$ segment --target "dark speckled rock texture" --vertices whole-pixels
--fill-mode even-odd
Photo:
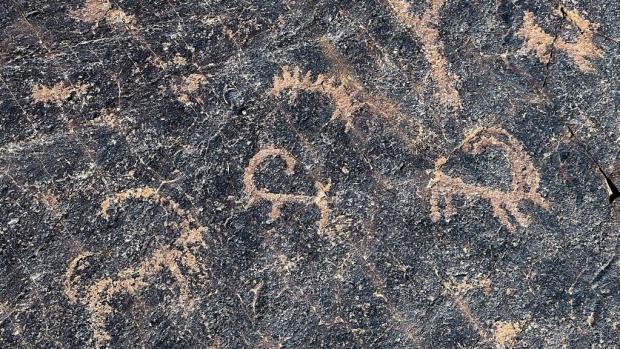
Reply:
[[[620,82],[620,2],[612,0],[368,0],[256,1],[180,0],[0,0],[0,348],[620,348],[620,276],[617,184],[620,180],[619,122]]]

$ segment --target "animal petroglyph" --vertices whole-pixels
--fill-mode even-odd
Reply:
[[[327,77],[322,74],[318,74],[316,78],[312,79],[311,72],[309,71],[302,75],[300,67],[295,67],[291,69],[287,66],[283,66],[281,76],[275,76],[273,80],[273,86],[269,95],[276,96],[281,94],[287,90],[291,91],[290,100],[292,103],[297,97],[299,92],[303,91],[323,94],[331,98],[334,104],[334,110],[332,114],[332,120],[341,119],[345,121],[346,129],[349,130],[353,127],[353,113],[359,109],[361,104],[355,103],[352,94],[352,90],[342,83],[337,83],[336,79],[332,77]]]
[[[279,157],[286,162],[285,174],[289,176],[293,175],[296,161],[288,151],[276,148],[266,148],[261,150],[251,158],[245,171],[243,179],[245,190],[249,197],[247,205],[251,206],[262,201],[268,201],[273,205],[269,215],[270,220],[275,220],[280,217],[282,208],[286,203],[291,203],[305,205],[316,205],[320,212],[320,218],[317,223],[320,233],[327,234],[331,237],[331,231],[328,227],[330,211],[328,204],[327,193],[330,189],[330,184],[325,185],[319,182],[315,182],[315,187],[317,191],[315,196],[295,194],[290,194],[272,193],[264,189],[257,188],[254,177],[256,172],[261,164],[269,158],[274,157]]]
[[[111,338],[107,328],[107,319],[113,314],[112,298],[122,294],[137,296],[140,290],[150,286],[156,276],[165,270],[169,272],[179,290],[179,303],[183,310],[187,312],[192,309],[194,302],[190,293],[189,282],[185,273],[193,275],[204,276],[202,263],[197,260],[197,252],[200,247],[207,248],[202,234],[207,230],[198,224],[194,217],[183,209],[175,202],[160,195],[155,189],[147,187],[123,191],[105,199],[101,204],[101,209],[99,215],[105,219],[109,218],[108,212],[112,206],[119,206],[130,200],[147,200],[155,203],[163,208],[167,212],[172,212],[181,218],[177,226],[180,233],[179,237],[169,246],[163,246],[156,249],[151,256],[145,259],[136,265],[120,271],[113,277],[106,277],[86,286],[81,279],[80,272],[86,268],[87,259],[95,254],[91,252],[84,252],[80,254],[69,263],[65,276],[64,285],[65,293],[71,303],[82,303],[90,313],[90,320],[95,348],[105,347]]]
[[[390,131],[397,135],[413,152],[426,131],[422,125],[414,119],[402,112],[396,104],[378,93],[367,91],[360,82],[350,75],[339,74],[338,78],[319,74],[313,79],[310,70],[303,74],[300,68],[284,66],[280,75],[273,76],[273,86],[268,94],[272,96],[282,95],[286,91],[290,92],[289,102],[293,102],[301,91],[322,94],[330,98],[334,104],[334,109],[331,120],[341,119],[345,124],[345,131],[349,132],[354,129],[354,114],[365,107],[380,117],[389,124]],[[403,125],[405,129],[414,128],[418,134],[413,138],[403,130]],[[322,46],[327,46],[323,41]],[[335,50],[330,47],[330,51]],[[345,70],[350,70],[348,66]]]
[[[457,148],[477,156],[489,148],[497,148],[503,151],[510,164],[512,175],[511,191],[507,191],[466,183],[460,178],[451,177],[443,172],[442,167],[447,161],[447,157],[440,157],[435,163],[435,170],[427,187],[431,192],[431,217],[433,221],[438,222],[442,215],[439,204],[440,196],[444,196],[445,205],[443,214],[447,219],[456,213],[451,199],[456,195],[461,195],[469,199],[482,198],[489,200],[492,207],[494,216],[510,231],[514,232],[516,228],[509,218],[509,213],[520,226],[529,226],[530,218],[519,209],[518,205],[523,201],[530,201],[547,210],[550,206],[538,192],[540,178],[529,156],[524,149],[522,144],[507,132],[499,128],[477,128],[468,134],[461,145]]]
[[[445,0],[428,0],[428,10],[421,16],[415,16],[411,11],[409,2],[406,0],[387,0],[398,20],[408,29],[413,37],[417,37],[421,41],[423,53],[431,69],[431,77],[436,86],[436,93],[440,102],[444,105],[455,108],[461,108],[462,103],[456,85],[458,77],[448,71],[449,64],[443,53],[443,43],[439,36],[439,32],[437,28],[439,24],[439,12],[446,2]]]
[[[592,72],[594,70],[591,60],[603,57],[603,51],[594,44],[593,40],[599,25],[582,18],[576,10],[568,10],[561,5],[556,11],[556,15],[564,18],[574,25],[580,31],[575,42],[569,42],[560,37],[556,37],[545,32],[535,21],[535,17],[533,13],[528,11],[524,11],[523,24],[521,29],[517,32],[517,36],[525,40],[523,50],[528,53],[533,52],[541,63],[548,64],[551,59],[553,50],[562,51],[570,57],[582,72]]]

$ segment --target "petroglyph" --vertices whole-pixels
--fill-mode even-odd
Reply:
[[[279,157],[286,162],[285,174],[289,176],[293,176],[296,161],[288,151],[276,148],[266,148],[261,150],[251,158],[245,171],[243,179],[245,190],[248,195],[248,205],[251,206],[262,201],[267,201],[272,204],[272,208],[269,214],[269,219],[275,220],[280,217],[282,208],[286,203],[290,203],[304,205],[314,205],[320,210],[320,218],[317,223],[320,233],[326,234],[331,238],[333,238],[332,230],[328,228],[329,222],[329,218],[331,211],[328,204],[327,194],[330,189],[330,184],[323,184],[319,182],[315,182],[316,194],[314,196],[295,194],[288,194],[272,193],[264,189],[257,188],[254,177],[256,172],[261,164],[269,158],[274,157]]]
[[[113,110],[105,109],[101,111],[99,116],[94,119],[87,122],[87,125],[98,126],[104,126],[115,129],[121,129],[125,128],[130,121],[128,119],[119,117]]]
[[[416,16],[411,12],[410,5],[406,0],[387,0],[398,20],[408,29],[413,37],[417,37],[421,41],[423,53],[431,69],[431,77],[436,86],[436,94],[440,102],[444,105],[454,108],[461,108],[462,103],[456,85],[458,81],[458,76],[449,72],[449,64],[443,53],[443,43],[440,38],[438,29],[439,23],[439,12],[445,4],[445,0],[428,0],[428,8],[422,16]]]
[[[509,348],[513,347],[517,342],[518,336],[523,330],[524,321],[515,322],[499,321],[494,324],[494,337],[496,348],[500,349]]]
[[[136,24],[135,16],[128,15],[123,11],[119,9],[113,9],[112,3],[107,0],[86,0],[83,7],[72,11],[70,11],[70,16],[76,19],[89,23],[96,23],[103,20],[110,24],[123,24],[132,26]]]
[[[63,82],[60,82],[50,87],[39,84],[35,85],[32,89],[32,97],[35,103],[53,103],[59,106],[65,101],[73,95],[79,97],[85,94],[90,86],[89,84],[67,85]]]
[[[105,0],[86,0],[83,7],[69,12],[71,17],[87,22],[92,23],[97,22],[105,18],[107,14],[111,9],[112,5],[109,1]]]
[[[368,91],[364,84],[355,78],[354,68],[349,64],[346,58],[337,49],[327,37],[322,37],[319,41],[323,52],[332,65],[333,73],[346,88],[350,95],[350,99],[353,100],[357,108],[366,108],[376,115],[380,116],[387,124],[391,133],[397,136],[408,148],[413,153],[417,152],[417,147],[424,137],[430,135],[428,130],[415,118],[401,110],[397,103],[381,93],[377,91]],[[352,128],[353,116],[347,120],[350,129]],[[415,135],[410,134],[413,130]]]
[[[138,22],[135,16],[127,14],[119,7],[117,3],[113,3],[107,0],[86,0],[83,7],[77,9],[69,12],[70,16],[77,20],[92,24],[96,26],[102,21],[110,26],[116,26],[124,29],[129,33],[132,38],[138,42],[151,53],[149,59],[153,64],[161,69],[165,69],[168,65],[155,52],[149,44],[140,33]]]
[[[184,66],[188,64],[188,63],[187,59],[179,54],[176,54],[172,61],[172,63],[176,66]]]
[[[106,277],[88,285],[84,285],[80,272],[86,269],[89,257],[93,256],[94,252],[83,252],[71,261],[65,274],[64,291],[71,303],[82,303],[90,313],[90,320],[95,348],[105,347],[111,338],[107,328],[107,320],[113,313],[112,298],[122,294],[137,296],[141,290],[149,286],[157,275],[166,270],[170,273],[179,290],[179,304],[186,314],[192,309],[194,302],[190,293],[189,282],[185,273],[204,277],[204,269],[196,254],[199,248],[207,248],[203,236],[206,229],[199,224],[192,215],[182,208],[175,202],[159,194],[155,189],[148,187],[143,188],[131,189],[118,193],[102,201],[99,215],[105,219],[109,219],[109,209],[114,206],[121,206],[129,200],[147,200],[155,203],[163,208],[167,212],[171,212],[177,215],[181,220],[177,227],[181,233],[171,246],[163,246],[156,249],[151,256],[143,260],[135,266],[129,267],[119,272],[114,277]]]
[[[338,61],[340,73],[337,78],[333,76],[327,76],[319,73],[313,80],[310,70],[303,74],[300,68],[284,66],[280,75],[273,76],[273,86],[268,94],[272,96],[278,96],[289,90],[289,102],[293,102],[301,91],[322,94],[330,98],[334,104],[334,109],[331,120],[341,119],[345,124],[345,131],[348,132],[354,129],[354,114],[361,109],[366,108],[379,116],[389,124],[390,131],[397,135],[410,151],[415,152],[418,144],[428,133],[419,122],[402,112],[397,105],[387,98],[376,93],[367,91],[360,82],[353,77],[351,70],[343,61],[343,57],[339,57],[332,45],[323,39],[321,43],[330,59]],[[412,127],[418,134],[414,138],[403,130]]]
[[[494,216],[511,232],[516,231],[516,225],[510,220],[509,213],[519,225],[526,227],[530,224],[530,217],[519,209],[519,204],[524,201],[530,201],[547,210],[550,206],[538,192],[540,178],[529,156],[521,143],[504,130],[500,128],[477,128],[467,134],[462,144],[455,150],[461,150],[478,156],[488,148],[497,148],[503,151],[510,164],[512,175],[511,191],[505,191],[464,182],[461,178],[451,177],[444,173],[442,169],[448,159],[444,156],[436,160],[434,173],[427,187],[431,192],[431,219],[436,222],[441,218],[442,214],[439,204],[440,197],[444,195],[444,204],[443,214],[447,219],[455,214],[455,210],[452,200],[455,195],[461,195],[468,199],[483,198],[489,200],[492,207]]]
[[[451,278],[443,282],[444,294],[451,298],[457,308],[473,329],[475,329],[478,334],[483,340],[488,341],[489,337],[489,331],[484,327],[480,321],[474,314],[470,306],[465,297],[468,291],[469,291],[476,286],[467,282],[468,281],[459,282]]]
[[[332,77],[327,77],[322,74],[318,74],[316,78],[312,79],[311,72],[309,71],[302,75],[300,67],[295,67],[291,69],[287,66],[283,66],[281,76],[275,76],[273,80],[273,86],[269,95],[276,96],[282,94],[285,90],[290,90],[290,102],[293,102],[297,97],[299,92],[303,91],[323,94],[331,98],[334,104],[334,110],[332,114],[332,120],[339,119],[345,120],[346,129],[349,130],[353,128],[353,113],[359,109],[361,104],[355,103],[350,89],[342,83],[337,83],[336,79]]]
[[[525,40],[522,50],[527,53],[534,53],[541,63],[547,64],[550,62],[553,50],[562,51],[568,55],[582,72],[593,72],[594,68],[591,61],[595,59],[603,57],[603,51],[594,44],[593,39],[598,29],[599,25],[582,18],[576,10],[568,10],[561,5],[555,12],[556,15],[564,18],[580,31],[574,42],[569,42],[559,36],[557,37],[547,33],[536,23],[534,14],[528,10],[524,12],[522,28],[517,32],[517,36]]]

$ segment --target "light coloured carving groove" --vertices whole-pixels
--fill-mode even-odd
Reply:
[[[286,165],[285,175],[289,176],[293,176],[296,161],[288,151],[277,148],[266,148],[261,150],[251,158],[245,171],[243,179],[245,190],[248,196],[248,205],[251,206],[262,201],[267,201],[271,203],[272,208],[269,214],[269,219],[275,220],[280,217],[283,206],[288,203],[304,205],[315,205],[319,210],[320,214],[320,218],[317,223],[320,233],[326,234],[332,239],[332,230],[328,228],[329,222],[329,218],[331,211],[328,204],[327,194],[330,189],[330,184],[323,184],[319,182],[315,182],[316,193],[315,196],[296,194],[289,194],[273,193],[263,189],[259,189],[256,185],[254,176],[260,165],[269,158],[274,157],[279,157],[285,161]]]
[[[436,222],[443,216],[449,218],[455,214],[455,209],[453,203],[453,196],[460,195],[470,200],[481,198],[489,200],[493,210],[493,214],[509,231],[514,232],[516,228],[515,224],[511,222],[510,215],[520,225],[526,227],[530,224],[531,218],[520,210],[519,204],[524,201],[529,201],[545,209],[550,207],[542,196],[538,193],[540,177],[522,144],[506,131],[500,128],[477,128],[468,134],[457,150],[461,150],[478,156],[488,148],[497,148],[503,151],[510,164],[512,175],[511,191],[505,191],[464,182],[461,178],[450,176],[444,173],[442,168],[447,161],[447,157],[441,157],[435,161],[435,169],[427,187],[431,193],[431,219]],[[439,204],[442,195],[444,199],[443,214]]]
[[[207,248],[203,236],[206,229],[198,224],[193,216],[180,207],[178,203],[159,194],[155,189],[148,187],[136,188],[120,192],[102,201],[99,215],[105,219],[109,219],[109,211],[112,206],[121,206],[130,200],[144,200],[154,202],[168,212],[173,212],[181,218],[178,228],[181,233],[171,246],[163,246],[156,249],[151,256],[146,258],[136,265],[120,271],[114,276],[101,279],[91,284],[84,284],[79,273],[85,269],[86,260],[95,254],[91,252],[82,252],[69,263],[64,280],[64,291],[70,302],[83,304],[90,313],[90,321],[95,348],[105,347],[111,338],[107,326],[107,320],[113,313],[114,309],[111,303],[113,298],[121,294],[136,296],[143,289],[151,285],[154,279],[163,271],[168,270],[179,290],[179,304],[186,314],[193,308],[194,302],[190,292],[189,282],[181,266],[190,274],[201,276],[204,270],[203,263],[197,260],[198,247]]]

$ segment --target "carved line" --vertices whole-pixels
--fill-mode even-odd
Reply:
[[[603,57],[603,51],[594,45],[593,38],[598,28],[598,24],[594,24],[582,18],[576,10],[569,11],[561,5],[556,12],[556,15],[563,17],[573,24],[580,32],[575,42],[568,42],[562,38],[553,36],[545,32],[535,21],[535,17],[533,13],[529,11],[524,11],[523,21],[523,25],[517,33],[517,36],[526,40],[522,49],[526,52],[533,52],[541,63],[547,64],[551,58],[552,50],[564,51],[574,62],[582,72],[593,72],[594,70],[591,60]]]
[[[269,215],[270,220],[277,220],[280,216],[283,205],[287,203],[292,203],[304,205],[316,205],[320,212],[320,218],[318,222],[319,232],[327,234],[331,238],[333,237],[330,229],[328,229],[329,217],[331,211],[328,206],[327,193],[330,189],[330,184],[324,185],[318,181],[314,183],[317,191],[315,196],[295,194],[291,194],[271,193],[264,189],[260,189],[256,187],[254,176],[259,167],[267,158],[274,157],[279,157],[285,161],[286,165],[285,174],[289,176],[293,175],[296,161],[288,151],[276,148],[266,148],[261,150],[251,158],[248,165],[245,170],[243,179],[245,190],[248,195],[248,205],[251,206],[262,201],[268,201],[273,205]]]
[[[396,105],[386,98],[375,93],[365,91],[361,84],[350,76],[339,76],[340,83],[336,84],[336,78],[320,74],[312,81],[310,70],[302,75],[301,68],[284,66],[280,75],[273,76],[273,86],[268,95],[277,96],[288,90],[291,91],[289,101],[294,101],[300,91],[323,94],[331,99],[335,105],[331,120],[342,119],[345,123],[345,131],[348,132],[354,129],[354,113],[362,108],[367,107],[388,122],[390,130],[402,140],[411,152],[416,152],[416,146],[422,141],[422,136],[426,131],[420,123],[401,112]],[[403,132],[402,125],[411,125],[417,127],[418,136],[413,140]],[[329,47],[329,51],[334,55],[335,48]],[[322,46],[332,45],[323,41]],[[348,70],[349,67],[342,68]]]
[[[489,200],[493,209],[493,214],[509,231],[514,232],[516,228],[509,218],[509,213],[522,226],[528,226],[530,222],[530,217],[520,211],[518,206],[520,202],[528,200],[545,209],[549,208],[548,204],[538,193],[540,178],[529,156],[524,149],[521,143],[504,130],[499,128],[490,128],[486,129],[478,128],[469,133],[459,148],[474,155],[479,155],[487,149],[492,147],[501,149],[510,163],[512,174],[511,190],[507,192],[482,186],[466,183],[462,179],[449,176],[442,171],[442,166],[447,162],[447,158],[441,157],[435,163],[435,170],[428,186],[431,191],[431,219],[437,223],[442,215],[439,205],[439,199],[443,194],[445,206],[443,214],[447,219],[456,213],[452,201],[453,196],[462,195],[468,198],[483,198]]]
[[[332,115],[332,120],[342,118],[345,122],[346,129],[349,130],[353,128],[353,113],[361,107],[354,102],[351,93],[344,84],[337,84],[333,77],[329,78],[320,73],[313,81],[310,70],[302,76],[300,67],[295,67],[291,69],[287,66],[283,66],[281,75],[273,78],[273,86],[269,94],[273,96],[277,96],[287,90],[291,90],[290,102],[294,101],[300,91],[305,91],[319,93],[329,96],[334,101],[334,111]]]
[[[165,269],[169,270],[179,288],[179,303],[187,313],[195,304],[190,295],[189,284],[179,265],[186,266],[190,273],[197,274],[201,272],[202,266],[196,258],[195,253],[198,247],[207,248],[202,236],[206,229],[200,226],[191,214],[182,209],[177,203],[160,195],[155,189],[148,187],[125,190],[107,198],[101,204],[101,209],[99,215],[105,219],[109,218],[108,211],[111,205],[122,205],[128,200],[132,199],[149,200],[159,205],[166,210],[170,210],[182,218],[180,225],[181,234],[175,241],[171,247],[166,246],[156,249],[148,259],[142,261],[135,267],[130,267],[118,272],[114,278],[107,277],[98,281],[84,289],[80,284],[81,278],[76,272],[84,269],[82,262],[94,254],[90,252],[83,252],[71,261],[65,274],[64,286],[65,292],[71,303],[79,302],[86,306],[90,314],[90,321],[96,348],[105,347],[111,338],[107,328],[106,321],[113,311],[110,301],[117,294],[124,293],[135,296],[139,290],[150,285],[150,279]]]
[[[410,9],[410,4],[405,0],[387,0],[390,5],[398,20],[410,31],[411,35],[416,37],[420,40],[425,58],[431,68],[431,76],[436,86],[436,92],[441,103],[454,108],[461,109],[462,103],[456,84],[458,77],[448,71],[449,64],[443,54],[444,46],[440,38],[438,29],[439,21],[439,12],[445,3],[445,0],[428,0],[429,9],[420,17],[414,16]]]

